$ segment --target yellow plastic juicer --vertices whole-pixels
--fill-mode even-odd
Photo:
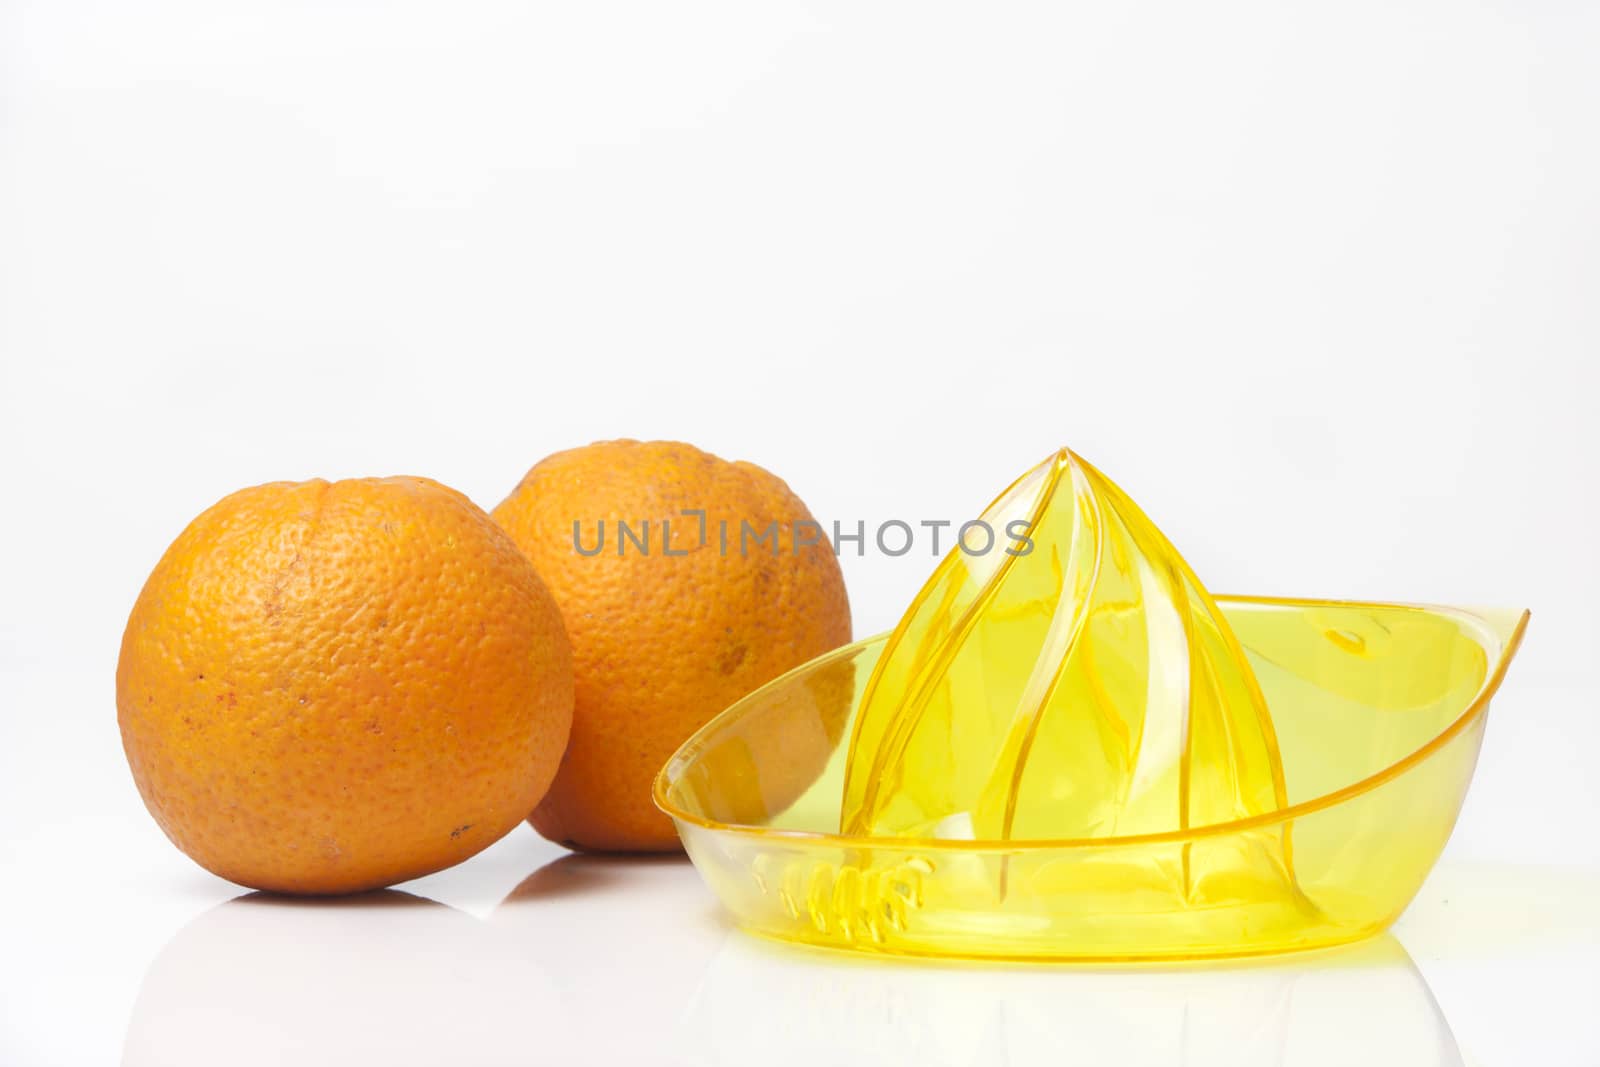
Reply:
[[[1253,955],[1339,944],[1383,930],[1413,897],[1453,828],[1481,743],[1488,704],[1524,632],[1527,612],[1211,596],[1165,537],[1114,483],[1065,448],[1018,479],[963,533],[893,631],[823,655],[745,697],[691,737],[657,778],[656,803],[674,819],[691,858],[739,922],[756,933],[822,945],[927,956],[1122,960]]]

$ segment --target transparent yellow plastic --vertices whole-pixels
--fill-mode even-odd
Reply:
[[[758,933],[817,944],[896,953],[1000,958],[1155,959],[1263,954],[1349,942],[1385,928],[1413,897],[1452,829],[1477,757],[1488,702],[1520,640],[1527,613],[1338,602],[1211,597],[1166,539],[1114,484],[1065,449],[1008,487],[938,568],[893,632],[825,655],[744,698],[685,743],[656,781],[656,802],[675,819],[692,860],[739,921]],[[992,538],[1027,530],[1027,551],[999,551]]]
[[[929,956],[1106,960],[1239,956],[1313,948],[1357,940],[1386,928],[1414,896],[1453,828],[1479,752],[1489,703],[1521,638],[1527,613],[1378,604],[1218,597],[1273,712],[1289,804],[1278,812],[1205,827],[1132,837],[997,841],[845,836],[839,833],[848,738],[865,684],[887,642],[882,634],[820,657],[744,698],[690,738],[656,780],[656,803],[675,820],[690,857],[739,924],[756,933],[819,945]],[[1215,878],[1203,900],[1183,896],[1181,871],[1200,857],[1237,856],[1242,872],[1236,886]],[[1261,888],[1283,883],[1252,876],[1251,858],[1271,852],[1261,844],[1286,838],[1292,843],[1293,888],[1263,895]]]
[[[940,564],[890,637],[864,690],[850,740],[841,828],[846,834],[983,838],[993,840],[1127,836],[1233,821],[1281,809],[1287,803],[1273,727],[1262,693],[1230,628],[1193,572],[1163,535],[1117,486],[1064,448],[1008,487]],[[998,552],[988,531],[1029,530]]]

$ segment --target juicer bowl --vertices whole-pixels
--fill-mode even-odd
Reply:
[[[1527,612],[1352,602],[1216,597],[1256,674],[1275,728],[1287,790],[1287,807],[1250,818],[1141,836],[1005,841],[840,835],[839,826],[849,739],[866,682],[885,646],[884,634],[827,653],[744,697],[688,739],[655,780],[655,803],[675,821],[690,858],[739,925],[757,934],[815,945],[893,954],[1000,959],[1139,960],[1245,956],[1317,948],[1357,940],[1385,929],[1412,899],[1439,855],[1456,821],[1481,746],[1488,705],[1527,627]]]

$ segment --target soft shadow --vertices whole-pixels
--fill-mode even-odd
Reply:
[[[445,907],[436,901],[407,892],[391,889],[380,889],[352,895],[317,897],[295,896],[265,891],[253,891],[232,899],[226,904],[241,907],[328,912],[343,910],[370,910]]]
[[[501,907],[576,894],[587,894],[637,883],[654,871],[662,869],[692,870],[685,855],[679,853],[626,855],[622,856],[574,853],[559,858],[535,869],[503,899]]]
[[[1410,947],[1423,959],[1484,959],[1500,953],[1517,953],[1565,946],[1600,946],[1600,873],[1588,869],[1492,862],[1443,862],[1430,876],[1416,902],[1395,927]]]

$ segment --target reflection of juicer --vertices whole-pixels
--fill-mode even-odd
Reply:
[[[1525,614],[1380,605],[1211,598],[1167,540],[1111,481],[1064,449],[1008,487],[937,569],[893,632],[821,657],[743,699],[685,744],[657,781],[657,802],[676,819],[692,858],[735,913],[755,930],[804,941],[925,954],[1115,958],[1248,954],[1348,941],[1385,927],[1416,891],[1452,827],[1481,739],[1485,709],[1525,625]],[[1028,542],[1005,540],[1024,521]]]

